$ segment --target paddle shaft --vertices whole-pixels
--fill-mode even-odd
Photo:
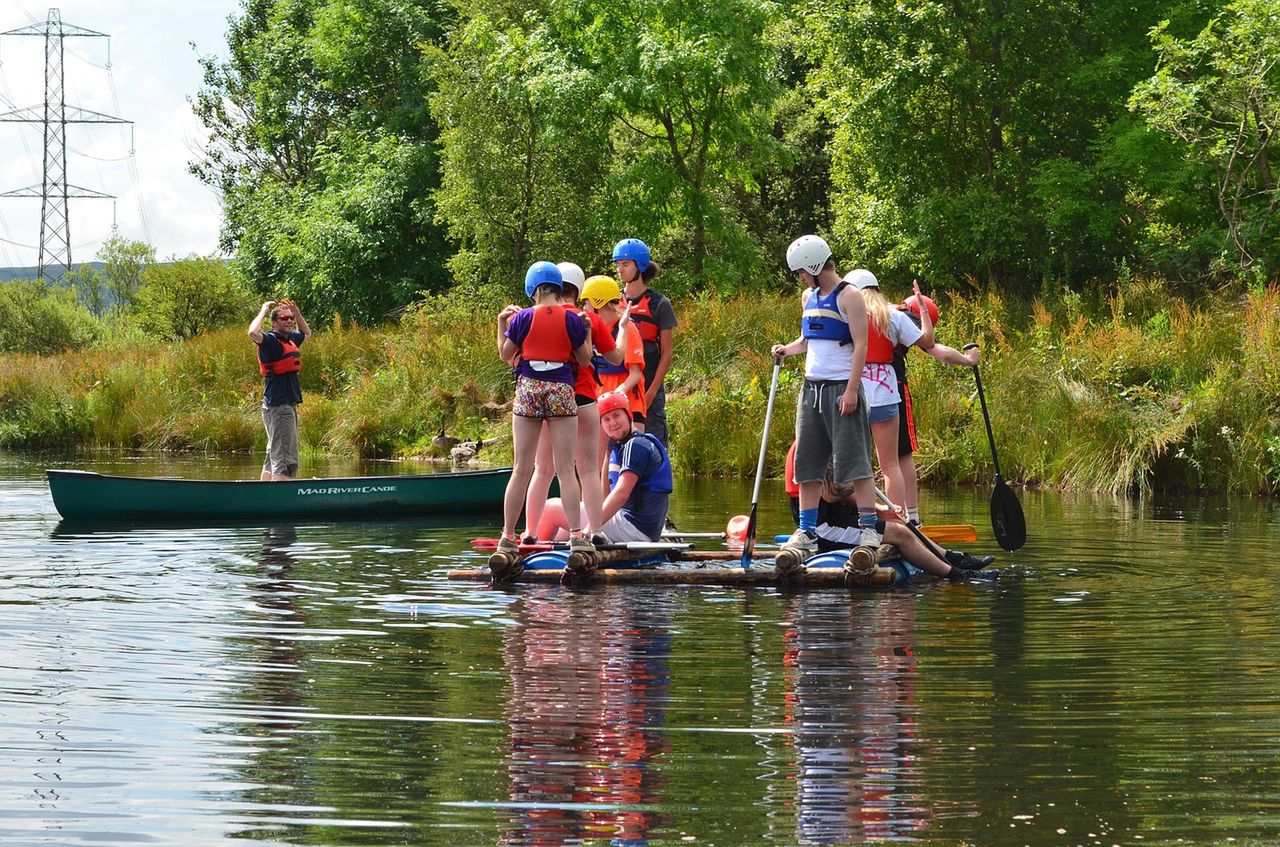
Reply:
[[[757,511],[766,455],[769,432],[780,371],[782,363],[781,359],[776,358],[772,374],[762,435],[761,447],[758,459],[749,519],[743,546],[742,567],[749,569],[756,535]]]
[[[996,446],[980,375],[979,367],[975,365],[972,367],[987,435],[994,465],[996,479],[1002,482],[1002,478]],[[978,346],[972,343],[964,346],[964,350],[969,350]]]
[[[999,464],[997,451],[978,365],[973,365],[973,371],[994,466],[995,479],[991,503],[991,514],[993,530],[999,545],[1006,550],[1016,550],[1025,544],[1026,540],[1025,520],[1020,503],[1016,496],[1003,479]],[[970,344],[963,348],[967,350],[978,345]]]
[[[919,528],[908,522],[904,524],[922,544],[941,561],[946,562],[945,555],[945,550],[931,539],[921,532]],[[878,486],[875,489],[877,495],[887,506],[895,511],[899,509]]]

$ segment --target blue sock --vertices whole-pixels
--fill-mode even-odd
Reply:
[[[803,509],[799,510],[799,528],[807,531],[811,533],[816,532],[818,512],[817,508],[811,509]]]
[[[858,513],[858,526],[861,528],[869,528],[874,529],[876,525],[877,519],[874,509],[866,510],[859,508]]]

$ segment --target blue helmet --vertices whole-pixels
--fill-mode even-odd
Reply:
[[[554,263],[547,261],[537,261],[532,264],[526,272],[525,281],[525,287],[526,295],[532,298],[537,288],[542,285],[553,285],[558,289],[562,287],[563,279],[560,269]]]
[[[649,249],[645,243],[635,238],[627,238],[618,242],[613,248],[612,261],[616,262],[624,260],[631,260],[635,262],[639,273],[643,273],[649,268],[651,257]]]

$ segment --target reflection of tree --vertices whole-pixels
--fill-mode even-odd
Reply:
[[[879,596],[872,602],[839,594],[815,593],[797,596],[789,610],[784,659],[790,684],[786,696],[797,764],[797,840],[804,844],[836,844],[909,838],[928,825],[928,810],[919,803],[920,768],[916,719],[913,597]]]
[[[509,676],[507,717],[511,732],[507,758],[513,816],[502,841],[507,844],[563,844],[578,839],[609,839],[630,844],[646,842],[651,829],[661,823],[659,814],[649,810],[664,782],[652,759],[666,749],[667,741],[661,729],[669,696],[667,665],[670,654],[669,620],[665,614],[633,603],[624,592],[572,596],[557,591],[526,594],[512,608],[517,625],[507,629],[504,652]]]

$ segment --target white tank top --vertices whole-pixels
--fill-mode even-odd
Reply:
[[[849,380],[851,376],[851,366],[852,346],[848,343],[842,344],[835,340],[811,338],[807,340],[808,346],[805,365],[805,378],[813,380],[836,381]],[[803,298],[805,305],[814,293],[815,289],[808,289]],[[842,319],[847,320],[847,316],[837,300],[837,309]]]

